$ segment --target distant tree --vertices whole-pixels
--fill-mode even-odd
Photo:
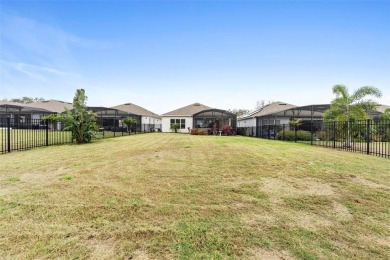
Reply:
[[[33,103],[41,101],[43,101],[46,99],[39,97],[34,98],[30,97],[23,97],[21,98],[13,98],[9,100],[9,101],[17,103],[26,104]],[[7,101],[7,99],[2,99],[5,101]]]
[[[229,109],[228,111],[238,116],[241,116],[246,114],[250,112],[249,110],[245,109]]]
[[[262,108],[267,105],[273,102],[274,101],[267,100],[269,101],[266,101],[262,99],[263,100],[258,100],[256,103],[255,109],[259,109]]]
[[[380,119],[386,120],[390,120],[390,108],[387,108],[384,112],[384,113],[380,115]]]
[[[91,142],[91,141],[97,130],[96,118],[96,114],[91,111],[87,110],[86,103],[87,97],[84,89],[77,89],[75,96],[73,100],[73,109],[71,110],[65,108],[65,113],[56,115],[51,115],[45,118],[52,121],[57,120],[65,123],[66,127],[65,126],[64,131],[72,131],[72,140],[76,140],[77,143],[80,144]]]

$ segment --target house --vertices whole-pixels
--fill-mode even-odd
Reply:
[[[273,102],[260,108],[238,118],[237,121],[238,127],[255,127],[259,125],[272,124],[281,124],[288,123],[289,117],[281,116],[277,117],[278,113],[292,108],[296,106],[294,105],[283,102]],[[260,120],[257,119],[260,118]]]
[[[127,113],[127,117],[131,117],[135,119],[140,126],[140,131],[160,130],[161,132],[161,127],[162,117],[157,114],[142,107],[134,104],[132,103],[124,103],[126,104],[118,105],[111,108],[126,112]]]
[[[263,137],[265,135],[275,135],[280,126],[284,125],[286,131],[289,130],[289,122],[292,120],[299,119],[304,122],[307,121],[322,120],[323,111],[327,109],[330,105],[317,105],[303,106],[299,107],[294,105],[283,102],[274,102],[265,106],[246,115],[242,116],[238,119],[238,124],[240,128],[241,134],[251,136]]]
[[[35,128],[42,124],[39,120],[44,116],[51,114],[51,111],[41,108],[37,108],[30,105],[32,104],[23,104],[14,102],[6,101],[0,101],[0,114],[1,126],[4,127],[6,123],[6,118],[9,117],[11,121],[10,122],[13,127],[24,128],[29,127],[33,127]]]
[[[213,108],[199,103],[195,103],[169,112],[162,115],[162,132],[171,132],[171,127],[174,123],[179,125],[178,131],[184,133],[188,133],[188,128],[193,129],[198,128],[207,129],[211,134],[211,131],[221,131],[224,127],[228,126],[234,129],[236,128],[236,115],[228,111],[220,109]]]
[[[28,104],[31,107],[37,108],[44,109],[51,112],[51,114],[59,114],[65,112],[65,108],[70,109],[74,108],[73,107],[72,103],[70,103],[58,100],[50,99],[52,100],[48,100],[40,101]],[[40,119],[42,116],[38,113],[34,115],[34,119]]]

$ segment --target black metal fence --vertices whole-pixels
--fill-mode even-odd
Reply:
[[[363,153],[383,157],[390,158],[390,120],[381,120],[343,121],[326,122],[317,120],[318,121],[304,121],[296,125],[283,124],[281,125],[265,125],[257,127],[239,127],[237,131],[238,135],[251,136],[261,138],[277,140],[297,142],[337,149]]]
[[[70,131],[64,131],[65,125],[60,122],[50,122],[46,120],[32,119],[25,119],[23,120],[11,118],[0,118],[0,130],[1,154],[9,153],[12,151],[18,151],[27,150],[39,147],[72,143],[72,135]],[[116,137],[151,132],[156,132],[161,131],[161,124],[135,124],[129,127],[123,124],[119,125],[113,126],[106,125],[99,128],[95,135],[95,139]]]

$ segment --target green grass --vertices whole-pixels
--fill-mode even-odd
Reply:
[[[242,137],[228,137],[154,133],[99,140],[91,144],[53,146],[1,155],[0,172],[0,255],[5,258],[24,258],[129,259],[266,259],[270,258],[301,259],[390,259],[390,175],[388,159],[299,144]]]

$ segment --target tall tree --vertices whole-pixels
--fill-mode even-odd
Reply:
[[[269,101],[266,101],[262,99],[263,100],[258,100],[256,103],[255,109],[259,109],[262,108],[267,105],[272,103],[274,101],[267,100]]]
[[[71,110],[65,108],[65,112],[62,114],[48,116],[47,119],[52,120],[57,120],[65,123],[66,127],[64,129],[72,132],[72,140],[76,140],[77,144],[87,143],[91,141],[97,130],[96,118],[96,114],[91,111],[87,110],[86,104],[87,98],[84,89],[77,89],[75,96],[73,100],[73,109]]]
[[[361,87],[356,90],[351,94],[349,94],[348,89],[345,85],[334,85],[333,88],[333,92],[337,97],[332,101],[329,109],[325,111],[324,116],[324,120],[327,121],[335,120],[338,121],[346,121],[347,138],[343,146],[350,147],[351,132],[350,125],[350,121],[360,120],[364,120],[368,118],[366,110],[374,110],[379,104],[370,99],[366,99],[367,96],[371,96],[379,98],[383,95],[380,90],[374,87],[370,86],[365,86]]]
[[[366,99],[367,96],[371,96],[375,97],[380,98],[382,95],[381,91],[377,88],[370,86],[364,86],[356,90],[351,94],[349,94],[348,89],[345,85],[334,85],[333,88],[333,92],[336,96],[336,98],[332,100],[331,105],[329,109],[325,111],[324,115],[324,119],[328,121],[331,120],[343,121],[360,120],[368,119],[367,110],[374,110],[379,104],[370,99]]]

